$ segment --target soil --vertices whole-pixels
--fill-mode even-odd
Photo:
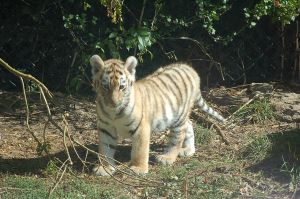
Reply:
[[[258,136],[266,132],[270,133],[285,132],[291,129],[299,129],[300,117],[300,91],[299,87],[291,87],[278,84],[250,84],[232,88],[222,88],[214,89],[208,92],[203,92],[206,100],[226,117],[231,117],[232,119],[223,132],[231,145],[222,147],[225,153],[233,150],[241,150],[245,144],[243,138],[251,136]],[[47,162],[43,155],[41,157],[36,151],[38,144],[26,127],[26,110],[22,93],[0,91],[0,171],[5,172],[3,169],[8,169],[7,165],[11,165],[10,171],[17,173],[21,173],[32,172],[36,160],[45,161],[45,167]],[[54,97],[48,101],[53,120],[62,127],[63,125],[63,119],[62,115],[64,115],[68,124],[69,131],[74,137],[74,138],[90,148],[96,150],[97,146],[96,118],[94,97],[80,97],[68,96],[61,93],[54,93]],[[45,141],[52,147],[48,150],[52,156],[64,156],[64,151],[63,136],[52,123],[48,121],[46,105],[43,102],[41,96],[37,93],[27,93],[29,109],[30,111],[29,124],[32,131],[41,143]],[[235,111],[254,98],[269,98],[271,103],[275,109],[275,119],[266,121],[262,124],[252,120],[254,118],[238,118],[231,116]],[[258,170],[263,168],[267,170],[273,167],[277,163],[272,160],[268,160],[250,168],[254,170]],[[196,155],[207,155],[217,149],[212,147],[208,150],[199,150]],[[162,136],[154,136],[152,143],[158,145]],[[33,161],[30,168],[21,166],[25,162]],[[119,145],[127,148],[128,142],[125,141]],[[122,156],[124,161],[128,161],[129,157]],[[16,166],[16,162],[20,165]]]

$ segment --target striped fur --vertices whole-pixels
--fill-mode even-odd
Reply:
[[[97,121],[99,136],[99,152],[109,157],[113,157],[118,139],[132,138],[131,167],[137,173],[148,173],[148,166],[150,135],[153,131],[158,132],[170,129],[170,138],[169,143],[165,150],[164,154],[157,157],[158,161],[164,164],[172,164],[178,156],[190,156],[195,153],[194,138],[194,134],[192,124],[189,117],[192,107],[196,104],[204,111],[221,122],[225,121],[223,117],[207,105],[201,95],[200,88],[200,78],[193,68],[186,64],[180,63],[173,64],[159,69],[151,75],[141,80],[135,81],[135,68],[137,64],[136,58],[131,56],[124,62],[115,59],[111,59],[104,62],[98,55],[93,55],[90,60],[92,68],[93,85],[97,95],[96,103],[97,115]],[[114,161],[108,158],[109,163],[106,168],[99,166],[95,167],[94,172],[99,175],[108,175],[114,173]]]

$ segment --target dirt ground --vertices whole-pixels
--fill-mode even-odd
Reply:
[[[244,138],[251,136],[258,136],[266,132],[272,133],[281,132],[285,132],[291,129],[299,129],[300,117],[300,88],[296,86],[285,86],[275,84],[255,84],[245,85],[233,88],[222,88],[214,89],[208,92],[203,92],[206,100],[226,117],[231,117],[230,122],[227,126],[223,128],[223,132],[230,143],[229,147],[221,141],[223,153],[233,150],[241,150],[245,145]],[[26,128],[26,111],[22,93],[0,91],[0,172],[6,172],[2,169],[10,168],[10,172],[31,172],[34,168],[34,161],[30,167],[26,166],[22,167],[23,162],[34,160],[45,156],[39,156],[36,150],[38,145],[36,141]],[[94,97],[79,97],[69,96],[59,93],[54,93],[54,98],[49,101],[49,105],[53,119],[58,124],[62,126],[63,122],[62,115],[65,114],[69,129],[74,138],[89,147],[96,150],[97,137],[96,126],[96,115],[95,110]],[[28,101],[30,113],[29,123],[32,131],[42,144],[45,140],[50,146],[49,151],[51,155],[58,156],[64,153],[63,136],[48,120],[46,113],[46,107],[38,93],[28,93]],[[275,119],[261,123],[258,122],[252,118],[242,118],[232,114],[244,105],[250,104],[254,98],[269,98],[271,103],[275,109]],[[199,149],[195,156],[208,156],[215,150],[220,150],[220,146],[215,148],[213,144],[209,150]],[[262,167],[271,171],[272,166],[279,163],[269,161],[267,162],[261,162],[255,167]],[[152,143],[155,145],[160,145],[158,140],[162,138],[161,134],[160,136],[154,136]],[[120,144],[121,145],[128,146],[127,141]],[[128,161],[129,157],[123,158],[124,161]],[[157,148],[158,152],[162,146],[158,146]],[[198,110],[193,111],[198,115]],[[209,128],[211,124],[204,126]],[[195,121],[199,119],[192,117]],[[220,172],[225,168],[221,168]]]

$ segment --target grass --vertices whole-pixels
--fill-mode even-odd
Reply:
[[[291,164],[283,160],[284,162],[282,166],[282,172],[286,173],[290,178],[291,180],[289,185],[289,189],[292,191],[296,189],[300,186],[300,167],[299,165]]]
[[[273,105],[271,104],[269,99],[268,98],[264,98],[262,99],[257,99],[237,112],[235,116],[238,118],[243,120],[244,121],[246,120],[251,121],[254,123],[263,123],[269,120],[273,120],[275,118],[274,115],[274,111],[275,109]]]
[[[31,176],[18,176],[9,175],[7,176],[1,176],[2,180],[1,181],[1,197],[4,198],[10,199],[17,198],[23,199],[32,198],[46,198],[47,190],[47,188],[43,180],[38,178],[35,178]]]
[[[290,190],[292,190],[297,189],[300,185],[300,133],[300,129],[296,129],[291,131],[290,131],[273,135],[272,138],[273,139],[275,144],[280,147],[276,147],[276,153],[280,154],[283,162],[281,169],[282,172],[289,176],[290,180],[290,187],[289,185]]]
[[[103,198],[107,199],[122,198],[129,198],[125,193],[121,193],[117,186],[113,186],[109,185],[104,186],[93,181],[79,179],[75,177],[71,177],[68,175],[62,182],[54,192],[51,198],[79,199],[84,198]],[[1,193],[1,198],[10,199],[24,199],[47,198],[49,190],[52,184],[52,180],[48,178],[41,178],[32,176],[2,175],[1,178]]]
[[[243,158],[247,158],[251,160],[253,162],[257,162],[262,160],[266,158],[270,155],[273,146],[272,143],[266,133],[264,135],[257,137],[251,137],[249,143],[242,149],[242,153]]]
[[[286,153],[289,147],[291,153],[297,149],[291,147],[292,143],[283,143],[284,147],[275,151],[274,147],[277,143],[276,141],[286,140],[286,137],[277,137],[266,134],[256,137],[252,136],[245,140],[245,146],[242,151],[228,150],[228,148],[222,148],[217,150],[214,140],[215,133],[202,130],[199,126],[194,128],[197,130],[197,151],[196,155],[190,158],[183,158],[178,160],[175,165],[169,166],[155,165],[151,167],[150,173],[146,177],[159,181],[164,183],[160,186],[136,187],[126,186],[117,182],[110,178],[95,177],[87,173],[76,173],[76,171],[68,172],[57,188],[53,193],[52,198],[73,198],[77,199],[86,198],[105,198],[109,199],[118,198],[181,198],[243,198],[244,196],[252,198],[272,196],[277,196],[287,190],[279,183],[274,183],[273,179],[265,174],[263,170],[255,171],[248,170],[249,166],[244,165],[254,165],[269,158],[279,150]],[[24,199],[35,198],[47,198],[48,191],[55,181],[54,178],[58,169],[55,160],[48,163],[47,167],[42,170],[40,175],[27,173],[22,175],[6,174],[0,174],[0,197],[9,199],[18,198]],[[298,186],[300,169],[295,165],[290,165],[290,160],[280,168],[280,172],[290,177],[291,189]],[[118,175],[117,178],[125,180],[126,177]],[[294,134],[289,137],[295,139]],[[237,155],[243,153],[242,157]],[[226,154],[223,150],[227,149]]]
[[[214,132],[212,132],[212,131],[208,129],[203,127],[203,126],[199,124],[196,124],[192,127],[194,127],[195,137],[195,143],[198,143],[196,144],[201,145],[209,143],[215,136]]]
[[[73,198],[77,199],[86,198],[122,199],[129,198],[166,198],[170,199],[189,198],[193,199],[212,198],[280,198],[289,197],[300,184],[300,168],[299,164],[300,150],[300,133],[298,129],[286,132],[270,133],[266,131],[260,133],[259,135],[251,133],[243,135],[239,135],[242,141],[238,144],[239,148],[235,149],[235,144],[226,147],[217,137],[216,133],[207,129],[195,123],[194,128],[196,136],[197,153],[192,157],[188,158],[180,158],[173,166],[153,165],[150,169],[150,173],[145,177],[163,183],[158,186],[139,186],[135,187],[121,184],[109,177],[96,177],[88,173],[82,173],[76,170],[68,171],[59,185],[53,193],[52,198]],[[55,177],[59,169],[58,162],[54,160],[47,163],[46,165],[44,161],[34,161],[42,165],[35,165],[35,169],[29,172],[28,167],[32,166],[32,161],[24,162],[26,169],[23,173],[15,172],[18,168],[23,168],[21,160],[15,164],[13,170],[3,168],[3,166],[11,167],[11,164],[2,164],[1,171],[9,171],[10,173],[0,172],[0,198],[10,199],[19,198],[23,199],[36,198],[47,198],[49,190],[55,182]],[[118,179],[123,180],[130,183],[130,179],[125,176],[117,175]],[[263,116],[262,118],[272,118]],[[263,108],[260,110],[267,110]]]

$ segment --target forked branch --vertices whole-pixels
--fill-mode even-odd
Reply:
[[[16,76],[24,79],[33,81],[35,83],[44,90],[46,94],[50,97],[54,96],[52,94],[44,84],[34,77],[32,75],[23,73],[19,71],[12,67],[8,64],[2,59],[0,57],[0,63],[3,67]]]

